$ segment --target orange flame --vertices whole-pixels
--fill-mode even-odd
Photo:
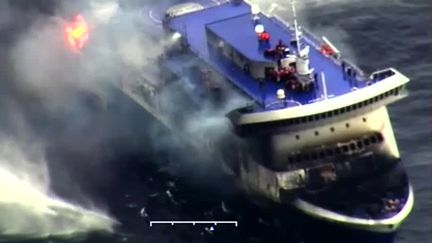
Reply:
[[[87,24],[85,20],[81,15],[77,15],[74,19],[72,23],[69,24],[65,27],[66,41],[70,48],[76,51],[80,50],[84,47],[88,40],[89,36],[89,29]]]

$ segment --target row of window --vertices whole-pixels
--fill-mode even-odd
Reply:
[[[376,133],[369,136],[366,136],[362,138],[356,139],[352,141],[342,145],[338,145],[331,148],[327,148],[313,151],[306,153],[300,153],[288,157],[288,162],[292,164],[293,163],[297,163],[304,162],[312,160],[324,159],[335,156],[351,152],[354,152],[363,149],[367,147],[379,143],[383,143],[384,139],[381,133]]]
[[[328,118],[342,114],[362,108],[377,102],[386,98],[390,96],[397,96],[404,86],[400,86],[384,93],[364,101],[354,104],[350,106],[344,107],[334,110],[313,115],[302,117],[266,123],[262,123],[246,125],[240,126],[238,131],[244,134],[248,134],[246,133],[256,131],[260,129],[267,129],[265,128],[273,129],[277,126],[283,126],[300,124],[308,122],[316,121],[322,119]]]
[[[364,101],[354,104],[353,105],[330,111],[305,117],[291,119],[291,123],[294,124],[309,122],[316,120],[327,118],[341,114],[359,109],[366,106],[377,102],[387,97],[392,95],[397,96],[402,88],[402,86],[401,86],[394,89],[388,91],[384,93]]]

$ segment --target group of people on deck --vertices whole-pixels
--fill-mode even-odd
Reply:
[[[282,59],[286,58],[287,56],[291,54],[290,50],[286,44],[281,40],[279,40],[277,45],[272,49],[269,48],[264,51],[264,57],[275,60],[277,63],[277,68],[267,68],[265,71],[265,79],[271,81],[285,84],[288,89],[293,90],[301,90],[301,84],[298,80],[298,78],[296,75],[296,66],[295,62],[291,63],[287,66],[282,64]]]

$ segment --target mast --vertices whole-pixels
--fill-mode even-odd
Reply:
[[[300,51],[300,50],[299,33],[298,28],[296,12],[295,4],[295,0],[291,0],[292,9],[293,13],[294,20],[295,34],[296,41],[297,45],[297,53],[301,52]]]

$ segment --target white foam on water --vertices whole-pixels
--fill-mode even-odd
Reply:
[[[65,201],[52,194],[49,189],[49,179],[45,164],[35,158],[35,161],[29,160],[14,142],[6,141],[0,141],[0,237],[29,238],[41,238],[50,236],[65,237],[70,237],[87,232],[96,231],[112,232],[115,221],[105,214],[96,210],[91,210]]]

